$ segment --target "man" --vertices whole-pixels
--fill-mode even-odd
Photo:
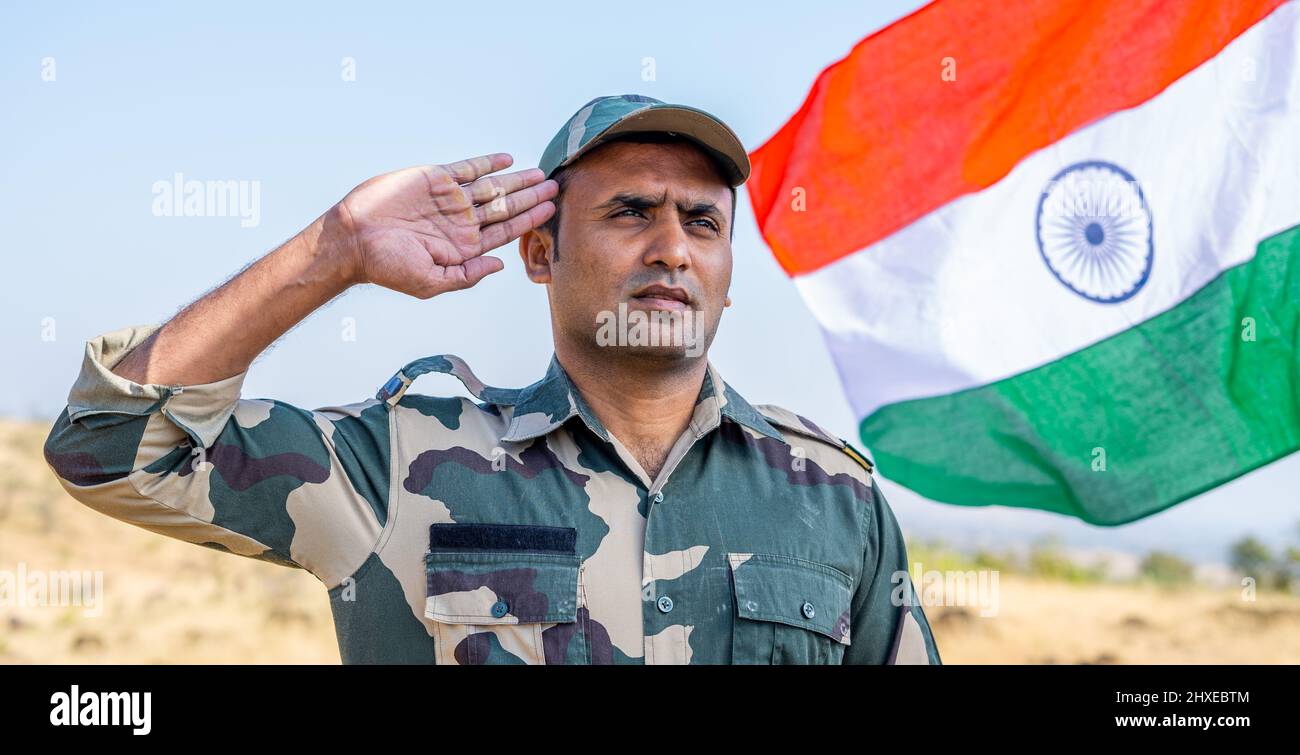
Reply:
[[[538,169],[491,176],[512,163],[507,154],[402,170],[364,182],[301,233],[160,327],[119,330],[89,341],[81,374],[46,444],[46,458],[72,496],[104,513],[169,536],[310,571],[328,587],[343,661],[439,663],[939,663],[924,610],[911,595],[904,544],[892,513],[872,480],[870,464],[843,442],[787,410],[747,404],[707,361],[707,350],[728,300],[735,190],[749,174],[747,154],[729,127],[703,111],[629,95],[593,99],[552,138]],[[371,283],[424,299],[473,285],[503,265],[485,252],[517,238],[527,276],[547,287],[556,353],[544,378],[521,390],[486,387],[457,356],[426,357],[406,365],[368,401],[310,412],[276,401],[239,399],[241,382],[253,359],[297,322],[353,285]],[[426,371],[455,374],[477,399],[421,397],[408,389]]]

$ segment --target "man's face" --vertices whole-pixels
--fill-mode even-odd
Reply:
[[[532,281],[549,284],[549,296],[556,341],[587,351],[593,346],[618,350],[622,354],[668,359],[702,356],[711,342],[722,313],[730,283],[732,260],[729,225],[732,214],[730,189],[705,153],[688,144],[645,144],[616,142],[598,147],[578,160],[568,177],[560,203],[558,255],[553,254],[555,243],[544,231],[529,233],[521,241],[521,252]]]

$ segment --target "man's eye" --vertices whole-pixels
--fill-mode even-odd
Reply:
[[[621,217],[625,213],[633,213],[639,217],[643,217],[642,213],[636,209],[630,208],[625,208],[617,212],[612,217]]]
[[[705,218],[701,218],[690,222],[695,223],[703,223],[709,228],[715,232],[717,232],[720,230],[716,223],[710,219]]]

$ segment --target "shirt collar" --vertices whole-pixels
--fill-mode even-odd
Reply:
[[[576,415],[598,436],[608,442],[609,434],[576,388],[559,362],[557,357],[553,355],[546,373],[542,379],[520,390],[511,421],[505,433],[501,438],[501,442],[517,442],[529,440],[547,434]]]
[[[500,440],[504,442],[522,442],[547,434],[575,416],[579,416],[591,431],[608,443],[610,436],[572,382],[554,354],[544,378],[522,389],[502,389],[486,385],[474,375],[465,361],[454,355],[429,356],[410,363],[392,377],[379,391],[376,398],[392,405],[398,402],[415,379],[430,371],[456,376],[475,398],[487,404],[515,407],[512,418]],[[756,409],[725,382],[713,364],[709,362],[691,423],[698,437],[715,429],[726,418],[770,438],[786,442],[782,434]]]
[[[576,415],[599,437],[608,442],[609,434],[572,382],[556,357],[552,356],[548,371],[540,381],[520,391],[511,422],[501,440],[505,442],[525,441],[549,433]],[[716,428],[724,416],[765,436],[784,441],[782,434],[756,409],[724,382],[716,367],[709,363],[692,418],[697,434],[702,435]]]

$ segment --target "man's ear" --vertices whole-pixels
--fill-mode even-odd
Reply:
[[[519,251],[527,275],[532,282],[540,284],[549,284],[551,280],[551,248],[554,241],[546,230],[534,229],[523,234],[519,240]]]

